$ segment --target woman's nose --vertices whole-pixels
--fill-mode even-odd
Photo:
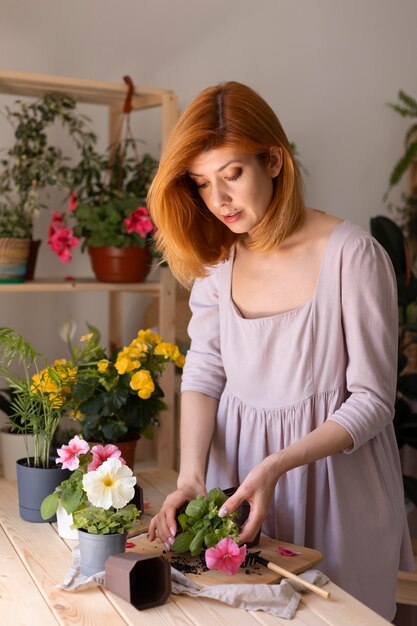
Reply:
[[[213,207],[218,210],[220,210],[223,208],[227,209],[230,204],[232,199],[230,195],[227,191],[221,184],[217,184],[212,186],[212,196],[211,198]]]

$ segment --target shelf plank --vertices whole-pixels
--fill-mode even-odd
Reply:
[[[13,94],[12,95],[41,97],[48,93],[64,93],[69,94],[77,100],[83,102],[109,105],[124,101],[126,96],[127,88],[125,83],[115,83],[58,76],[9,71],[0,69],[0,93]],[[162,106],[164,97],[174,95],[171,90],[147,87],[142,85],[135,85],[135,89],[132,103],[133,109],[140,109],[158,106]]]
[[[147,295],[159,295],[160,291],[160,282],[128,283],[115,283],[99,282],[92,278],[76,278],[69,280],[61,278],[41,278],[36,280],[19,283],[0,283],[0,292],[26,293],[41,292],[73,292],[80,291],[87,292],[91,291],[104,292],[128,292],[141,293]]]

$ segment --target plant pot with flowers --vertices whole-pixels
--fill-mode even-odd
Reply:
[[[146,196],[158,165],[157,161],[150,155],[146,153],[140,156],[138,150],[138,141],[133,138],[130,123],[130,110],[124,113],[121,135],[121,139],[111,146],[105,155],[96,155],[96,159],[86,160],[83,166],[74,169],[73,185],[68,208],[70,214],[55,212],[50,225],[48,244],[55,253],[66,263],[71,259],[71,251],[73,247],[81,244],[82,251],[88,249],[96,279],[104,282],[142,282],[151,269],[152,257],[156,255],[153,245],[154,226],[146,207]],[[91,170],[91,165],[101,170]]]
[[[152,438],[154,427],[159,424],[158,415],[166,407],[163,401],[164,393],[159,383],[160,376],[169,364],[182,367],[185,360],[177,345],[164,341],[162,337],[148,329],[139,331],[133,340],[119,351],[107,356],[102,346],[96,343],[99,359],[95,366],[90,366],[75,383],[72,391],[73,407],[73,415],[80,420],[82,434],[85,440],[100,444],[115,443],[122,451],[122,455],[129,467],[134,467],[134,460],[136,441],[142,436]],[[129,443],[129,450],[124,446]]]
[[[105,569],[105,562],[110,555],[124,553],[128,532],[141,512],[132,502],[135,494],[136,478],[120,456],[120,451],[114,446],[96,446],[92,448],[77,436],[58,451],[60,456],[57,460],[62,466],[73,470],[71,477],[60,484],[42,503],[42,516],[49,519],[60,506],[72,516],[72,523],[69,529],[75,531],[79,540],[81,570],[83,574],[89,576]],[[73,535],[68,536],[68,529],[60,535],[72,539]]]
[[[57,518],[58,533],[62,538],[74,540],[78,539],[78,532],[74,526],[73,513],[87,502],[87,496],[83,486],[83,479],[86,473],[96,470],[109,458],[118,458],[124,466],[125,461],[121,456],[121,451],[112,444],[91,446],[76,434],[68,443],[57,450],[58,456],[56,463],[61,464],[62,468],[72,471],[70,477],[62,481],[53,492],[44,499],[41,506],[41,514],[44,519],[48,519],[56,514]],[[143,500],[141,503],[139,498],[135,497],[132,503],[138,506],[140,512],[143,507]],[[136,493],[141,491],[139,487],[135,486]]]
[[[79,171],[79,165],[69,167],[69,157],[51,140],[48,130],[55,123],[59,122],[74,142],[80,153],[80,162],[83,169],[88,162],[90,170],[94,170],[94,161],[96,136],[88,130],[85,117],[75,113],[75,100],[69,96],[61,94],[48,94],[30,104],[17,100],[13,109],[6,107],[5,116],[13,128],[14,142],[1,161],[0,178],[0,282],[20,282],[33,278],[34,267],[40,240],[33,240],[34,222],[41,209],[46,207],[42,193],[46,193],[52,186],[69,192],[73,178]]]
[[[94,359],[97,348],[94,342],[87,342],[84,348],[77,351],[76,361],[58,360],[49,366],[45,357],[37,351],[15,330],[2,327],[0,331],[0,375],[14,392],[11,404],[11,417],[14,421],[16,428],[26,436],[33,435],[34,454],[20,459],[16,463],[19,500],[19,510],[22,518],[29,521],[43,522],[40,512],[41,504],[45,496],[52,492],[67,476],[69,472],[58,467],[50,454],[52,440],[62,416],[73,407],[72,392],[75,381],[83,375],[84,370],[78,373],[78,366],[80,362],[86,363]],[[19,373],[15,368],[23,370],[23,374]]]

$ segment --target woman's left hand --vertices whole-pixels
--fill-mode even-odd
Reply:
[[[219,511],[219,515],[222,517],[231,513],[245,500],[249,502],[250,506],[250,513],[239,537],[242,543],[248,542],[253,540],[260,528],[267,514],[274,492],[276,484],[282,473],[279,469],[278,455],[274,454],[267,457],[258,465],[251,470],[234,494],[226,501]]]

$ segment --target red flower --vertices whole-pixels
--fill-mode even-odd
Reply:
[[[68,206],[70,212],[72,213],[76,210],[77,206],[77,197],[75,192],[70,194]]]
[[[131,215],[123,220],[127,233],[132,234],[130,233],[137,232],[141,237],[145,238],[147,234],[154,231],[155,227],[147,211],[146,207],[138,207]]]
[[[80,240],[73,235],[73,230],[64,227],[56,228],[52,221],[48,234],[48,245],[59,257],[63,262],[67,263],[72,260],[72,248],[80,245]]]

